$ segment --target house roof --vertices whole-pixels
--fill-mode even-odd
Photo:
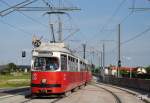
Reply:
[[[136,72],[138,68],[136,67],[120,67],[119,70],[124,70],[129,71]],[[112,70],[117,70],[119,68],[116,66],[111,67]]]

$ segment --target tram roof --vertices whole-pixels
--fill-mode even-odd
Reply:
[[[47,51],[56,52],[60,52],[71,53],[71,52],[67,46],[63,43],[46,43],[42,42],[40,46],[33,49],[36,51]]]
[[[86,62],[88,61],[79,56],[73,53],[72,52],[67,45],[64,44],[66,43],[48,43],[42,42],[40,46],[35,48],[34,47],[34,51],[40,52],[41,51],[45,51],[56,52],[60,52],[72,55],[73,56],[77,57],[82,60]]]

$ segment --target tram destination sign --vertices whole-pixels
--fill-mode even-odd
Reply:
[[[34,51],[33,54],[33,56],[52,56],[53,54],[53,52],[49,51]]]

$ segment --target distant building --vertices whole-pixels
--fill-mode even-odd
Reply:
[[[112,71],[110,67],[105,67],[104,72],[105,75],[112,75]]]
[[[146,69],[142,67],[138,67],[137,72],[137,74],[146,74],[147,73]]]
[[[117,70],[121,71],[132,72],[137,72],[138,68],[139,67],[122,67],[118,68],[117,66],[113,66],[109,67],[109,70],[104,70],[107,71],[108,73],[108,75],[117,75]],[[109,71],[110,72],[108,72],[108,71]]]

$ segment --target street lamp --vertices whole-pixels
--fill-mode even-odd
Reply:
[[[133,58],[129,57],[123,56],[123,58],[129,61],[130,61],[131,64],[131,59]],[[130,72],[129,70],[130,74],[130,78],[132,78],[132,70],[130,65]]]

